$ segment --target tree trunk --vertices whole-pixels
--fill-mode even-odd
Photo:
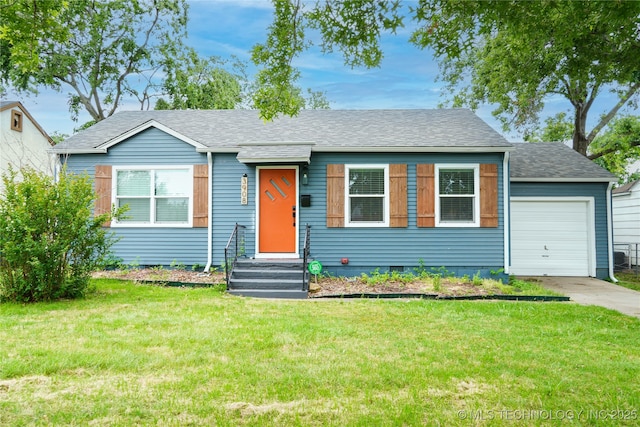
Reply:
[[[588,109],[581,104],[577,104],[575,108],[574,124],[573,143],[573,149],[582,155],[587,156],[587,150],[590,142],[586,134],[586,123],[587,113]]]

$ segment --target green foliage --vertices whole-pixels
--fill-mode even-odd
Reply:
[[[119,270],[123,268],[124,267],[123,260],[122,258],[118,257],[111,253],[108,253],[105,258],[102,264],[102,267],[107,270]]]
[[[304,104],[300,89],[295,85],[300,76],[299,71],[292,66],[293,57],[297,56],[304,48],[304,29],[300,13],[302,5],[298,2],[291,2],[287,0],[274,0],[274,22],[269,28],[269,34],[264,45],[257,45],[253,48],[252,55],[253,61],[258,64],[267,64],[267,69],[260,70],[257,75],[256,81],[258,88],[254,95],[254,104],[260,109],[261,115],[265,120],[272,120],[280,113],[291,115],[297,114]]]
[[[490,270],[490,274],[493,276],[497,276],[502,274],[504,273],[504,269],[502,268],[495,270]]]
[[[638,173],[629,173],[628,166],[640,159],[640,116],[626,115],[611,120],[603,133],[595,138],[590,146],[588,157],[607,170],[618,176],[620,185],[640,178]],[[560,113],[555,116],[545,120],[545,126],[537,129],[525,139],[531,142],[562,142],[570,139],[573,125],[565,113]]]
[[[141,258],[137,257],[128,264],[126,266],[128,270],[132,270],[139,269],[140,267],[140,259]]]
[[[87,290],[91,273],[103,265],[114,239],[101,225],[113,216],[107,213],[93,218],[92,211],[95,196],[90,179],[86,176],[71,175],[63,171],[56,182],[50,177],[30,169],[21,169],[19,178],[18,172],[11,169],[3,178],[5,193],[0,201],[0,299],[21,302],[29,302],[82,297]],[[116,216],[122,212],[113,212]]]
[[[172,269],[179,270],[184,270],[186,269],[186,265],[185,264],[174,259],[171,263],[170,266]]]
[[[413,34],[412,41],[419,46],[433,48],[441,66],[442,76],[454,106],[466,105],[475,108],[480,104],[495,104],[494,115],[501,119],[506,128],[513,126],[526,132],[531,125],[536,125],[546,100],[552,96],[562,96],[572,108],[572,126],[573,148],[584,155],[596,135],[637,92],[640,86],[636,73],[640,66],[640,57],[637,53],[638,27],[628,24],[636,19],[640,11],[640,2],[549,2],[481,1],[459,2],[451,0],[442,0],[433,2],[424,2],[414,9],[427,22]],[[595,99],[602,93],[604,85],[612,88],[619,94],[619,102],[608,106],[608,112],[602,116],[593,129],[588,132],[586,126],[589,111]]]
[[[527,295],[557,295],[555,292],[548,290],[539,284],[534,280],[524,281],[511,276],[509,280],[509,286],[511,286],[511,290],[509,291],[507,286],[502,286],[502,291],[505,293],[519,293]]]
[[[383,33],[394,33],[410,20],[415,28],[409,41],[420,48],[431,50],[439,63],[446,94],[452,106],[467,106],[475,110],[482,104],[495,105],[494,115],[501,119],[506,130],[514,127],[527,133],[538,123],[540,114],[550,97],[563,97],[572,108],[572,135],[575,150],[586,155],[590,143],[624,105],[633,105],[640,87],[637,25],[633,25],[640,13],[640,2],[626,1],[555,2],[545,1],[524,2],[491,0],[479,1],[438,0],[422,1],[406,6],[395,0],[317,2],[305,10],[306,5],[300,1],[274,0],[276,12],[265,43],[254,47],[253,61],[262,67],[258,82],[261,88],[256,105],[267,119],[281,113],[295,115],[302,106],[296,101],[296,83],[301,74],[291,63],[311,44],[305,31],[309,27],[320,31],[320,45],[325,53],[340,50],[347,66],[378,67],[383,56],[381,37]],[[605,87],[617,93],[620,102],[612,104],[590,132],[585,129],[590,108]]]
[[[510,426],[636,426],[640,396],[640,321],[605,308],[568,303],[400,300],[387,301],[361,300],[328,300],[318,303],[230,297],[223,294],[224,288],[171,288],[114,280],[95,280],[97,291],[84,300],[32,305],[6,304],[0,307],[0,383],[1,395],[0,426],[76,425],[265,426]]]
[[[544,122],[546,124],[541,128],[535,128],[532,132],[525,135],[524,140],[528,142],[562,142],[570,140],[572,138],[573,130],[573,124],[567,117],[567,112],[560,112],[554,116],[546,118]]]
[[[442,290],[442,276],[437,274],[432,276],[432,280],[433,286],[434,291],[439,292]]]
[[[483,280],[481,276],[479,270],[474,276],[473,274],[472,283],[475,286],[480,286],[483,284]]]
[[[161,46],[168,43],[179,45],[185,34],[187,6],[185,0],[161,0],[152,2],[140,0],[112,0],[107,1],[75,0],[62,2],[28,1],[3,2],[0,29],[0,81],[20,91],[35,91],[39,87],[71,89],[69,97],[70,110],[75,117],[84,108],[96,122],[114,114],[124,96],[136,96],[143,105],[149,98],[148,90],[158,83],[152,80],[161,60]],[[140,79],[149,79],[147,88],[141,91],[136,89]]]
[[[240,105],[244,97],[243,93],[249,86],[245,70],[245,64],[239,61],[229,62],[217,57],[201,58],[193,48],[180,49],[175,46],[165,46],[164,51],[163,69],[166,76],[163,81],[162,90],[169,98],[168,102],[163,98],[158,99],[155,106],[155,110],[180,109],[233,109]]]
[[[636,266],[636,270],[631,270],[624,272],[617,272],[615,275],[616,279],[618,279],[617,285],[625,287],[633,290],[640,291],[640,270],[639,271]]]
[[[640,174],[631,172],[628,169],[629,165],[640,159],[640,116],[622,116],[612,121],[605,133],[595,139],[592,145],[592,154],[589,158],[595,158],[595,162],[608,170],[619,178],[619,183],[622,184],[640,179]]]

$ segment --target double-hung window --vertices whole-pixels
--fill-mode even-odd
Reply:
[[[469,227],[478,227],[480,223],[479,218],[479,165],[448,165],[442,164],[437,166],[435,175],[437,192],[436,199],[436,222],[438,226]]]
[[[367,227],[376,226],[384,227],[389,225],[389,170],[388,165],[345,165],[345,187],[346,193],[345,214],[347,226],[363,226]]]
[[[128,206],[128,211],[124,214],[124,218],[119,219],[117,224],[123,226],[191,226],[192,216],[193,172],[191,167],[134,167],[130,168],[115,168],[114,191],[116,207]]]

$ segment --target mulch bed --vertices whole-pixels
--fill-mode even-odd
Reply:
[[[417,280],[409,282],[389,281],[382,284],[371,284],[358,277],[353,278],[335,277],[328,277],[316,278],[312,277],[310,284],[310,298],[335,297],[402,297],[437,298],[441,299],[452,298],[461,298],[471,296],[475,299],[493,296],[499,293],[497,289],[489,289],[453,278],[443,278],[439,290],[435,292],[430,282]],[[188,270],[141,268],[135,269],[101,271],[94,274],[93,278],[110,278],[124,280],[130,280],[137,283],[150,283],[193,286],[209,286],[225,283],[225,275],[221,272],[208,273],[196,272]],[[514,296],[506,295],[507,299],[514,299]]]

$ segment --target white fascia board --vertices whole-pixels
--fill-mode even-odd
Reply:
[[[235,153],[239,153],[241,147],[239,146],[217,147],[209,147],[205,146],[201,148],[196,148],[196,152],[201,153]]]
[[[248,158],[236,158],[241,163],[247,164],[258,163],[310,163],[309,157],[301,157],[297,158],[293,157],[289,158],[260,158],[250,157]]]
[[[151,127],[154,127],[198,149],[206,148],[206,146],[190,138],[185,136],[166,126],[154,120],[150,120],[114,138],[109,141],[98,146],[96,149],[109,150],[107,149]]]
[[[552,183],[589,183],[602,182],[606,183],[613,182],[617,182],[617,178],[529,178],[519,177],[515,178],[513,177],[509,179],[512,182],[529,182]]]
[[[72,148],[66,149],[57,149],[53,148],[46,151],[49,153],[60,155],[75,154],[107,154],[107,149],[90,148],[70,149]]]
[[[386,147],[377,146],[373,147],[327,146],[318,146],[317,144],[312,147],[312,152],[358,153],[460,153],[501,153],[513,151],[512,147],[432,147],[418,146]],[[204,153],[210,152],[213,153],[238,153],[242,146],[253,145],[244,143],[236,146],[219,147],[207,147],[195,149],[197,152]],[[310,143],[293,143],[290,145],[310,145]],[[271,143],[270,145],[289,145],[283,144]]]
[[[313,146],[317,143],[309,141],[249,141],[238,144],[239,147],[250,146],[298,146],[303,145],[307,146],[309,145]]]
[[[388,146],[360,147],[338,146],[322,146],[320,147],[314,147],[311,151],[320,152],[333,152],[356,153],[415,153],[417,152],[424,153],[500,153],[512,151],[513,147],[439,147],[417,146]]]

